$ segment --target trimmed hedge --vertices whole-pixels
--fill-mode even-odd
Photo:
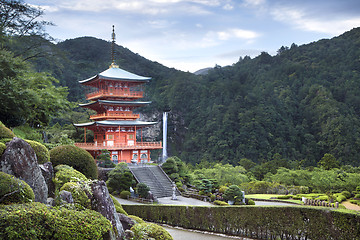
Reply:
[[[108,235],[112,228],[110,221],[109,221],[99,213],[91,210],[78,211],[65,209],[55,209],[47,208],[46,205],[39,203],[29,203],[27,204],[5,205],[0,206],[0,239],[17,240],[27,239],[72,240],[95,239],[103,239]]]
[[[54,167],[62,164],[71,166],[78,171],[82,173],[87,177],[93,179],[97,179],[98,177],[97,167],[94,158],[85,150],[72,145],[64,145],[53,148],[50,152],[50,159]]]
[[[123,208],[130,214],[138,216],[145,220],[193,229],[227,234],[258,239],[310,239],[314,240],[319,239],[360,239],[360,217],[359,213],[352,211],[337,210],[326,208],[300,207],[264,206],[235,206],[225,207],[183,206],[147,205],[123,205]]]
[[[15,134],[1,122],[0,123],[0,138],[11,138],[15,137]]]
[[[42,144],[38,142],[30,140],[25,140],[33,149],[35,151],[37,158],[39,164],[43,164],[50,161],[50,155],[48,149]]]
[[[136,224],[130,229],[134,232],[134,236],[135,236],[134,240],[146,239],[165,240],[173,240],[172,236],[162,227],[158,225],[151,223],[138,223],[140,224]]]
[[[11,175],[7,174],[3,172],[0,172],[0,204],[24,203],[26,203],[34,201],[34,195],[33,191],[29,185],[25,182]]]

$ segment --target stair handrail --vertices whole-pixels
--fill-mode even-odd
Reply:
[[[175,184],[165,172],[164,171],[161,167],[162,166],[157,165],[157,166],[160,170],[166,177],[171,183],[171,184]],[[176,185],[175,186],[176,190],[179,195],[181,196],[182,194],[179,190]]]
[[[134,177],[137,182],[140,183],[139,179],[136,177],[136,175],[133,170],[129,167],[130,171]]]

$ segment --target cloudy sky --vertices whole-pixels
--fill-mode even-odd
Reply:
[[[293,43],[300,45],[326,38],[332,38],[356,27],[360,27],[360,0],[354,0],[25,0],[26,3],[42,7],[45,12],[44,20],[52,21],[56,26],[46,28],[49,34],[60,41],[83,36],[91,36],[109,41],[111,40],[112,25],[115,25],[116,37],[117,44],[121,45],[140,55],[169,67],[192,72],[205,67],[213,67],[217,64],[223,66],[230,65],[238,61],[239,57],[249,56],[256,57],[260,52],[265,51],[272,55],[282,46],[289,46]]]

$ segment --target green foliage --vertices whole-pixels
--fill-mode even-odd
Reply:
[[[99,167],[108,168],[113,168],[117,165],[111,161],[110,152],[108,150],[104,149],[102,151],[101,149],[101,154],[98,155],[96,159]]]
[[[213,203],[216,205],[224,206],[228,206],[230,205],[226,202],[218,200],[215,200]]]
[[[207,195],[208,194],[212,192],[212,190],[213,186],[211,181],[207,179],[202,179],[200,184],[199,189],[201,191],[205,194]]]
[[[113,202],[117,213],[122,213],[120,214],[128,215],[125,210],[124,210],[122,206],[113,195],[110,194],[110,196]]]
[[[42,144],[38,142],[30,140],[25,140],[33,149],[35,151],[37,158],[39,164],[43,164],[50,161],[50,155],[48,149]]]
[[[0,142],[0,157],[1,157],[6,148],[6,145],[4,143]]]
[[[333,168],[339,168],[339,164],[333,155],[331,154],[326,153],[318,163],[318,166],[326,170],[329,170]]]
[[[178,168],[176,162],[174,158],[170,157],[170,159],[169,157],[163,165],[162,163],[162,168],[166,174],[170,175],[176,173],[178,173]]]
[[[162,227],[156,224],[152,223],[141,223],[133,226],[130,230],[134,232],[135,236],[134,240],[146,240],[150,238],[152,238],[156,240],[173,240],[172,236]]]
[[[255,205],[255,204],[254,200],[250,199],[249,198],[247,205]]]
[[[240,201],[244,198],[243,193],[242,193],[240,188],[236,185],[230,185],[226,190],[223,196],[224,199],[230,201],[236,201],[236,200]]]
[[[97,168],[94,158],[86,150],[70,145],[64,145],[53,148],[50,152],[50,159],[54,167],[62,164],[71,166],[78,171],[82,172],[86,177],[93,179],[97,179],[98,175]]]
[[[106,183],[111,192],[117,191],[119,193],[125,190],[129,190],[135,181],[126,163],[120,163],[116,165],[116,166],[113,170],[108,173],[108,179]]]
[[[10,175],[3,172],[0,172],[0,204],[24,203],[26,203],[34,201],[35,197],[33,191],[29,185],[25,182]]]
[[[357,239],[360,233],[360,216],[356,211],[344,210],[337,210],[329,208],[319,208],[299,206],[284,207],[284,206],[233,206],[216,207],[194,206],[177,206],[155,205],[126,205],[124,207],[127,212],[141,217],[145,220],[149,221],[178,226],[197,230],[214,232],[235,235],[247,238],[258,239],[281,239],[286,232],[286,238],[291,239],[299,239],[303,238],[312,239]]]
[[[60,189],[65,183],[72,182],[86,181],[88,180],[85,175],[71,167],[66,165],[59,165],[55,167],[55,172],[54,184],[55,182],[56,189]]]
[[[123,199],[128,199],[131,195],[130,191],[127,191],[125,190],[120,192],[120,197]]]
[[[0,121],[0,139],[5,138],[11,138],[15,137],[15,134]]]
[[[78,204],[83,207],[89,209],[91,209],[91,202],[86,193],[86,190],[87,192],[89,188],[84,187],[84,183],[76,182],[66,182],[60,189],[60,191],[64,190],[70,192],[72,195],[75,204]]]
[[[140,224],[141,223],[145,223],[145,221],[139,217],[137,216],[131,215],[129,215],[127,216],[131,218],[135,221],[137,221],[135,222]]]
[[[144,183],[138,183],[136,186],[136,190],[138,195],[143,198],[146,198],[148,195],[149,190],[150,192],[150,188]]]
[[[111,223],[99,213],[91,210],[77,211],[65,209],[55,209],[47,208],[44,204],[38,203],[3,206],[0,209],[0,217],[3,221],[0,221],[0,238],[3,239],[15,240],[20,239],[41,239],[64,240],[103,239],[108,232],[112,229]]]
[[[351,198],[351,193],[348,191],[342,191],[341,194],[345,196],[347,199]]]
[[[13,131],[16,136],[23,139],[34,140],[32,141],[42,142],[43,137],[40,131],[42,130],[36,128],[32,128],[27,124],[26,124],[13,128]]]

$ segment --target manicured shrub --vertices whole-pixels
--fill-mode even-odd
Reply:
[[[66,182],[60,189],[60,191],[64,190],[70,192],[72,195],[75,204],[78,204],[83,207],[89,209],[91,209],[91,202],[89,198],[87,196],[85,188],[80,182]]]
[[[15,137],[15,134],[1,122],[0,123],[0,139],[5,138],[11,138]]]
[[[356,198],[360,198],[360,193],[359,193],[354,196]]]
[[[249,199],[247,205],[255,205],[255,201],[251,199]]]
[[[131,229],[134,233],[135,237],[134,239],[139,240],[141,239],[146,240],[150,238],[152,238],[156,240],[173,240],[172,236],[162,227],[156,224],[152,223],[141,223],[133,226]]]
[[[338,193],[333,195],[335,196],[335,199],[336,201],[340,203],[346,200],[347,199],[346,196],[342,195],[344,194]]]
[[[314,199],[317,200],[324,201],[328,201],[329,199],[329,197],[325,195],[321,195],[323,196],[320,196]]]
[[[281,195],[276,197],[279,199],[289,199],[293,197],[292,195]]]
[[[231,185],[225,192],[223,196],[225,200],[233,201],[238,200],[242,200],[244,196],[243,195],[240,189],[237,185]]]
[[[130,191],[123,191],[120,193],[120,197],[123,199],[128,199],[131,195]]]
[[[228,187],[224,186],[221,186],[219,189],[219,193],[225,193],[225,191],[226,191]]]
[[[99,213],[88,209],[81,211],[62,209],[47,208],[46,205],[39,203],[29,203],[27,204],[22,204],[8,205],[0,207],[0,239],[16,240],[21,239],[31,239],[66,240],[103,239],[113,227],[109,221]]]
[[[135,221],[136,221],[136,223],[140,224],[141,223],[145,223],[145,221],[141,218],[137,216],[132,215],[128,215],[128,217],[129,217]]]
[[[33,191],[29,185],[25,182],[11,175],[4,173],[5,172],[0,172],[0,204],[22,203],[26,203],[34,201],[34,195]]]
[[[42,144],[38,142],[30,140],[25,140],[33,149],[35,151],[37,158],[39,164],[43,164],[50,161],[50,155],[48,149]]]
[[[98,175],[97,168],[94,158],[86,150],[70,145],[64,145],[53,148],[50,152],[50,159],[54,166],[63,164],[71,166],[78,171],[82,173],[87,177],[93,179],[97,179]]]
[[[225,206],[229,206],[229,204],[227,202],[218,200],[215,200],[214,203],[216,205]]]
[[[6,148],[6,145],[4,143],[0,142],[0,157],[1,157]]]
[[[119,213],[123,214],[128,215],[121,205],[117,200],[115,197],[110,194],[111,199],[112,199],[117,213]]]
[[[347,199],[351,198],[351,193],[348,191],[344,191],[340,193],[345,196]]]
[[[129,190],[131,186],[135,183],[135,181],[132,174],[129,169],[126,163],[119,163],[115,168],[108,173],[108,179],[106,182],[110,192],[112,192],[116,191],[120,193],[120,192],[125,190]]]
[[[55,167],[55,175],[54,182],[57,190],[58,189],[59,190],[65,183],[70,182],[86,181],[88,180],[85,175],[71,167],[66,165],[59,165]]]
[[[146,198],[148,195],[149,190],[150,192],[150,188],[144,183],[138,183],[136,187],[137,191],[137,194],[142,198]]]

